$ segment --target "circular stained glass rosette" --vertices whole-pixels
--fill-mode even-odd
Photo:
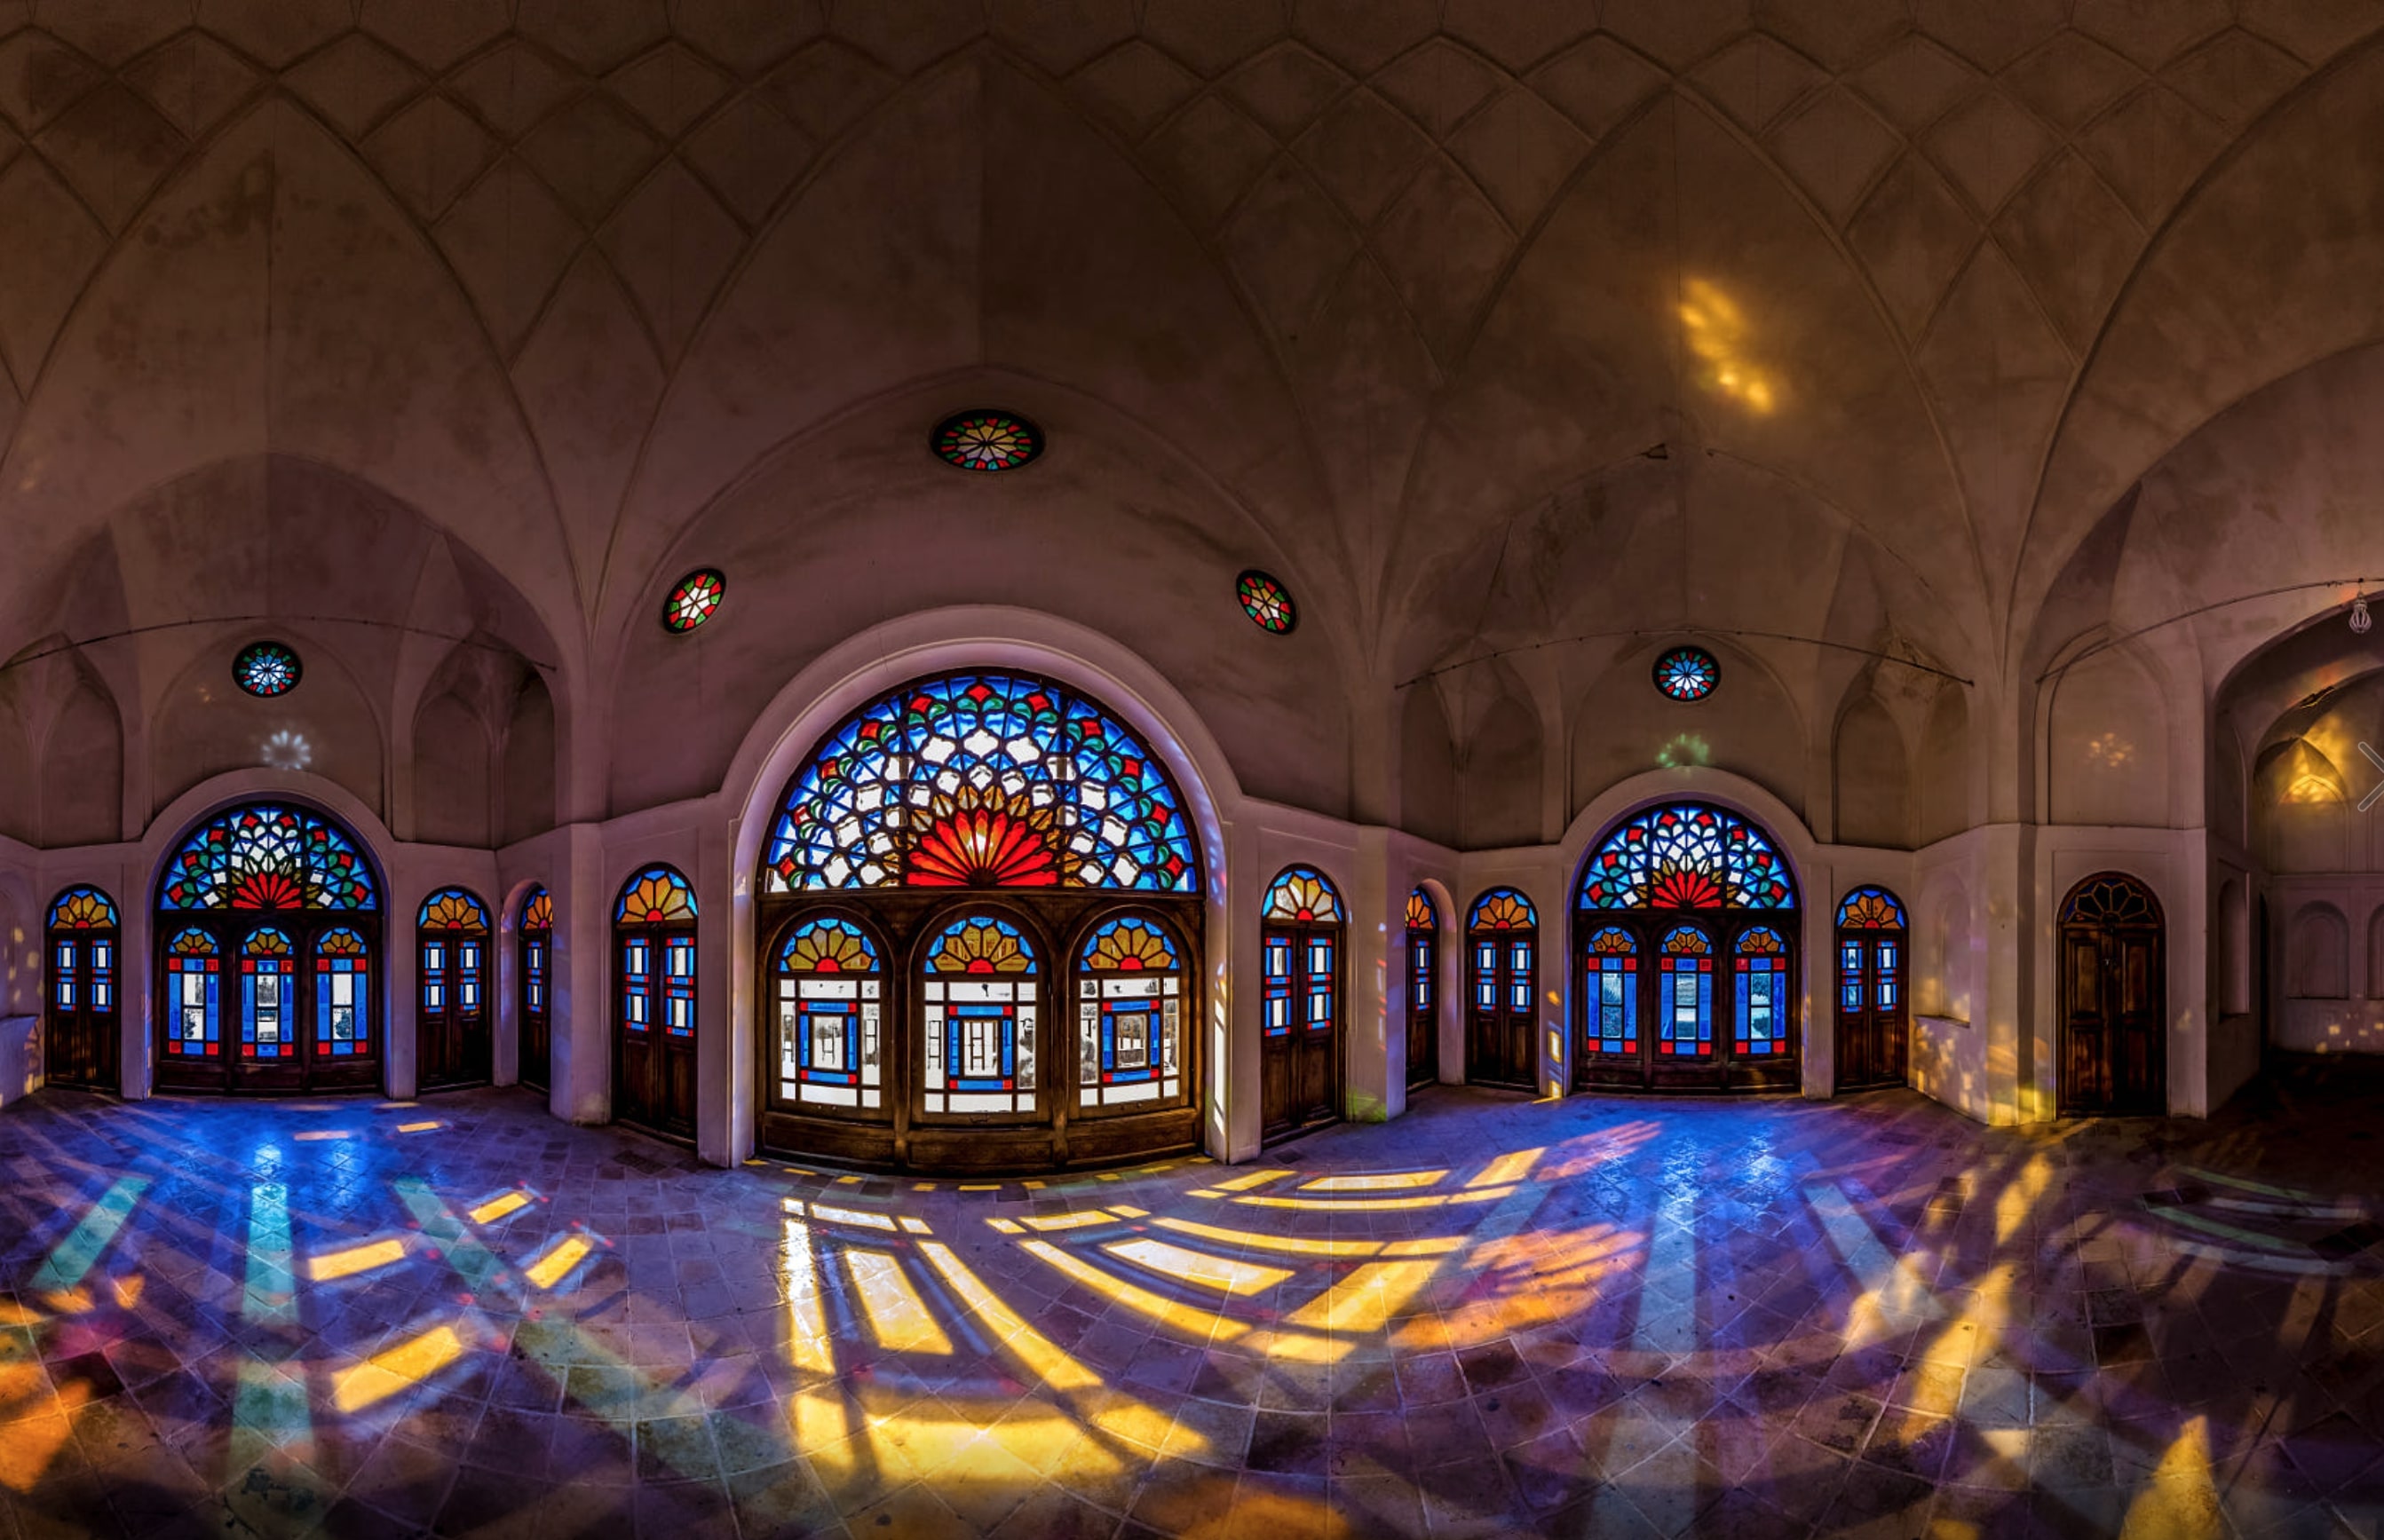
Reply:
[[[978,472],[995,472],[1017,469],[1037,459],[1043,448],[1043,436],[1034,425],[1014,414],[990,411],[975,411],[957,414],[937,425],[933,442],[937,456],[958,468]]]
[[[285,695],[299,684],[303,671],[301,660],[292,648],[276,642],[259,642],[243,648],[235,658],[232,673],[241,690],[254,696],[268,698]]]
[[[662,618],[665,629],[677,634],[690,632],[706,622],[717,610],[725,596],[725,576],[715,569],[701,569],[687,575],[675,585],[665,602]]]
[[[1293,599],[1286,589],[1271,575],[1255,570],[1242,573],[1237,581],[1237,595],[1242,607],[1250,619],[1264,630],[1276,634],[1288,634],[1296,624],[1297,613]]]
[[[1699,701],[1711,694],[1719,683],[1719,666],[1713,656],[1700,647],[1683,647],[1666,653],[1655,663],[1654,683],[1667,697],[1682,702]]]

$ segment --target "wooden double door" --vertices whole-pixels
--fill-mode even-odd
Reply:
[[[120,1090],[120,1018],[118,1004],[118,939],[114,930],[52,930],[48,939],[43,1073],[48,1084],[115,1092]]]
[[[2059,1109],[2069,1115],[2161,1115],[2167,1110],[2164,1019],[2164,927],[2157,903],[2143,883],[2125,874],[2105,872],[2084,880],[2067,895],[2060,914],[2060,987]]]
[[[623,928],[616,931],[616,1016],[614,1063],[614,1115],[617,1120],[672,1138],[692,1140],[696,1131],[695,931],[692,926],[651,925]]]
[[[425,930],[419,944],[418,1078],[421,1090],[428,1091],[490,1084],[492,1078],[492,1053],[488,1005],[489,938],[484,931]]]
[[[1471,930],[1468,937],[1467,1082],[1471,1084],[1521,1090],[1537,1090],[1538,1063],[1535,1040],[1536,932],[1532,930]]]
[[[1802,1083],[1794,939],[1799,923],[1794,910],[1633,910],[1585,916],[1577,948],[1574,1087],[1665,1091],[1764,1091],[1794,1090]]]
[[[1439,1049],[1437,968],[1437,930],[1430,927],[1411,926],[1407,932],[1407,1084],[1410,1090],[1437,1081],[1439,1073]]]
[[[1908,965],[1906,936],[1902,930],[1841,930],[1837,938],[1838,969],[1835,1088],[1840,1090],[1857,1090],[1906,1085],[1908,1075],[1909,1015],[1906,992],[1906,971]]]
[[[1277,1139],[1341,1116],[1344,1047],[1341,972],[1342,929],[1337,925],[1269,925],[1261,930],[1264,968],[1261,1036],[1261,1138]]]
[[[551,1021],[549,1003],[552,937],[551,928],[525,928],[520,933],[521,953],[518,1077],[522,1083],[540,1090],[551,1090]]]
[[[379,918],[368,912],[162,910],[158,915],[155,1087],[162,1090],[291,1092],[375,1089],[382,1084],[381,1006],[375,982]]]

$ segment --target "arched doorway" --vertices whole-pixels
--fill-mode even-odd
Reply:
[[[1536,1091],[1538,1071],[1535,1026],[1537,938],[1536,912],[1526,897],[1510,887],[1498,887],[1481,894],[1469,912],[1467,925],[1468,974],[1467,1080],[1471,1084]]]
[[[1838,974],[1836,998],[1835,1090],[1848,1091],[1905,1085],[1907,1079],[1909,1018],[1906,982],[1908,961],[1908,930],[1904,905],[1891,892],[1879,886],[1863,886],[1850,892],[1839,906],[1836,923]]]
[[[418,1081],[425,1091],[489,1084],[492,1074],[491,1044],[486,1007],[490,916],[481,902],[466,889],[451,887],[431,894],[417,917],[419,1007],[417,1020]]]
[[[1437,910],[1429,893],[1420,887],[1410,892],[1406,907],[1407,1050],[1407,1085],[1411,1090],[1438,1080]]]
[[[95,887],[78,886],[61,893],[48,910],[45,955],[46,1016],[43,1068],[47,1083],[109,1091],[120,1090],[118,986],[119,920],[114,901]]]
[[[922,1170],[1039,1169],[1186,1150],[1199,1139],[1203,1074],[1198,1021],[1203,929],[1200,865],[1184,802],[1168,767],[1108,709],[1063,684],[1007,671],[965,671],[918,679],[865,705],[823,738],[785,789],[758,877],[760,1000],[757,1131],[764,1150]]]
[[[1282,871],[1270,885],[1262,909],[1261,1140],[1280,1139],[1341,1116],[1343,1060],[1341,955],[1346,916],[1335,884],[1315,868],[1296,865]]]
[[[157,894],[158,979],[156,1087],[168,1090],[244,1091],[372,1089],[381,1082],[383,1056],[379,1010],[370,987],[381,931],[378,884],[355,841],[345,830],[310,811],[284,805],[255,804],[221,812],[191,832],[164,867]]]
[[[626,882],[615,911],[616,972],[613,1115],[615,1120],[675,1139],[692,1140],[696,1132],[696,1027],[694,970],[698,910],[690,886],[675,868],[659,863],[641,869]]]
[[[1690,1090],[1794,1090],[1800,1082],[1795,975],[1798,897],[1794,878],[1769,833],[1739,815],[1709,804],[1678,803],[1646,808],[1619,823],[1591,849],[1576,894],[1575,1087]],[[1655,988],[1640,987],[1652,973]]]
[[[2085,878],[2071,890],[2059,911],[2061,1016],[2058,1101],[2064,1114],[2164,1114],[2167,1106],[2164,1019],[2164,923],[2157,901],[2146,884],[2128,874],[2107,871]]]
[[[549,1002],[553,914],[552,897],[544,887],[536,887],[525,897],[518,931],[520,997],[519,1004],[518,1076],[522,1083],[542,1091],[551,1090],[551,1021]]]

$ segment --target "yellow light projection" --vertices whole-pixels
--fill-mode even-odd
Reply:
[[[531,1200],[526,1193],[515,1190],[499,1195],[467,1211],[468,1216],[474,1224],[486,1226],[529,1206]]]
[[[848,1248],[843,1257],[863,1312],[877,1344],[889,1351],[926,1353],[948,1357],[952,1351],[951,1340],[937,1323],[894,1256],[884,1252]]]
[[[1684,343],[1695,362],[1692,378],[1703,388],[1760,414],[1770,414],[1783,391],[1774,376],[1759,366],[1750,350],[1752,328],[1740,304],[1719,286],[1702,277],[1688,277],[1682,282],[1678,311]]]
[[[329,1282],[382,1267],[403,1260],[405,1254],[404,1243],[396,1239],[383,1239],[310,1257],[308,1263],[308,1276],[316,1282]]]
[[[427,1330],[377,1355],[336,1377],[332,1404],[344,1414],[357,1411],[415,1386],[463,1354],[465,1345],[453,1327],[442,1324]]]
[[[1213,1256],[1152,1238],[1109,1244],[1104,1250],[1152,1272],[1229,1295],[1257,1293],[1290,1279],[1291,1270]]]
[[[591,1244],[585,1237],[570,1235],[561,1238],[539,1258],[524,1270],[525,1276],[539,1288],[552,1290],[593,1250]]]

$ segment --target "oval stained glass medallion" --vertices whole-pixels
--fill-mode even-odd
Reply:
[[[1718,661],[1704,648],[1683,646],[1667,652],[1655,662],[1653,679],[1659,691],[1674,701],[1694,702],[1711,695],[1719,682]]]
[[[955,414],[937,425],[932,443],[939,458],[961,469],[980,472],[1016,470],[1040,456],[1044,437],[1035,425],[1017,414],[989,410],[977,410]]]
[[[1244,610],[1254,622],[1270,633],[1283,634],[1289,633],[1296,623],[1297,614],[1295,604],[1286,588],[1270,574],[1251,569],[1241,573],[1237,580],[1237,596]]]
[[[725,575],[716,570],[706,568],[691,572],[675,585],[665,601],[661,620],[666,630],[676,634],[689,633],[714,615],[725,597]]]
[[[299,684],[304,670],[295,650],[279,642],[264,641],[249,645],[237,655],[231,667],[235,681],[243,693],[267,699],[286,694]]]

